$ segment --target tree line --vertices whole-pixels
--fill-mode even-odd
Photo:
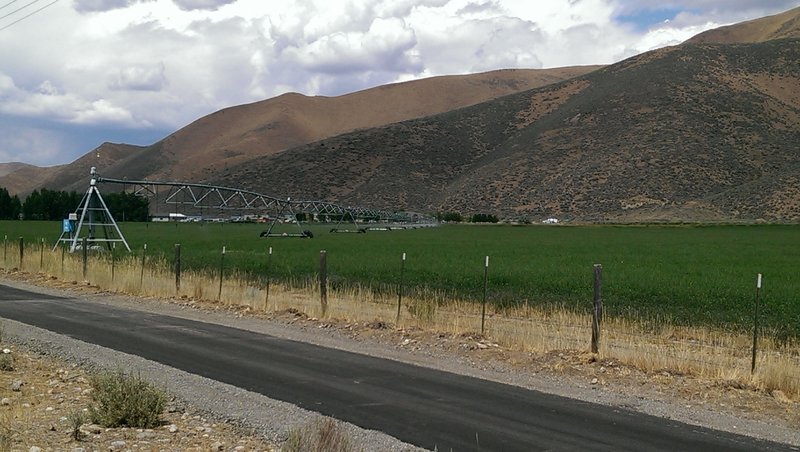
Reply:
[[[16,219],[53,221],[67,218],[69,213],[76,212],[84,194],[69,192],[45,189],[35,190],[21,202],[17,195],[11,196],[7,189],[0,187],[0,220],[9,220]],[[113,217],[119,221],[147,221],[149,214],[149,202],[146,198],[128,193],[111,193],[102,197]]]

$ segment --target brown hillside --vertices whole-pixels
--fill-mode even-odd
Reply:
[[[0,187],[6,188],[11,194],[21,194],[24,196],[35,188],[43,181],[63,168],[64,166],[42,167],[21,163],[6,163],[0,165]]]
[[[160,142],[141,150],[103,170],[104,176],[187,181],[201,181],[209,178],[220,169],[342,133],[452,110],[508,94],[553,83],[592,71],[598,67],[575,67],[543,70],[504,70],[470,75],[437,77],[383,86],[337,97],[308,97],[294,92],[263,101],[224,109],[202,118],[177,131]],[[60,180],[47,183],[56,187],[62,186]]]
[[[338,136],[223,170],[216,182],[297,198],[318,198],[347,204],[429,211],[487,212],[512,217],[537,219],[550,216],[587,221],[766,219],[781,221],[800,221],[800,153],[800,39],[736,45],[684,45],[650,52],[571,80],[434,116]]]
[[[776,39],[795,38],[800,38],[800,7],[779,14],[719,28],[701,33],[686,41],[693,44],[710,43],[728,44],[739,43],[758,43]]]

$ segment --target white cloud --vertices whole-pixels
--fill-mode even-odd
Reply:
[[[108,76],[108,87],[113,90],[155,91],[160,91],[166,84],[165,67],[163,63],[149,67],[139,66],[135,66],[120,68],[116,71]]]
[[[680,42],[708,28],[778,12],[800,5],[800,0],[476,0],[310,0],[279,2],[256,0],[77,0],[60,2],[0,33],[0,115],[57,124],[106,125],[129,130],[173,130],[220,108],[259,100],[289,91],[333,96],[381,84],[427,76],[463,73],[515,67],[535,68],[585,64],[611,63],[640,52]],[[630,23],[654,10],[663,11],[653,22]],[[65,162],[86,150],[76,149],[56,161]],[[98,143],[115,137],[98,137]]]

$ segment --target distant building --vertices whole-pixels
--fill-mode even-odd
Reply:
[[[548,218],[544,220],[541,222],[544,224],[558,224],[559,222],[559,220],[555,218]]]

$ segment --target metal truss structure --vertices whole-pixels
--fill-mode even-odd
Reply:
[[[229,211],[240,212],[249,212],[271,216],[275,215],[304,213],[319,216],[327,215],[342,218],[348,217],[354,221],[359,220],[410,226],[435,225],[438,221],[428,216],[411,212],[393,212],[382,209],[344,206],[325,201],[284,199],[243,189],[202,184],[178,182],[117,179],[97,177],[97,183],[122,184],[124,191],[154,199],[156,205],[162,202],[175,208],[175,210],[183,209],[202,216],[206,213]],[[385,230],[385,225],[379,228]]]

